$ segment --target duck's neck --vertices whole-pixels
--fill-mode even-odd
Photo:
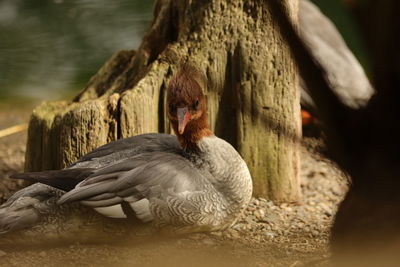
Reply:
[[[209,128],[207,117],[207,113],[205,111],[201,117],[195,120],[188,123],[183,134],[179,134],[177,125],[173,125],[175,133],[177,134],[178,141],[183,149],[188,152],[193,152],[197,151],[198,147],[198,142],[204,137],[213,135],[212,131]]]
[[[237,151],[227,142],[215,136],[202,138],[198,143],[198,153],[189,153],[189,159],[199,170],[203,170],[212,176],[204,175],[213,185],[226,199],[232,209],[241,209],[247,204],[251,197],[252,187],[252,182],[250,174],[246,164]]]

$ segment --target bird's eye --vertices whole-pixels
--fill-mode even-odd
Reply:
[[[199,100],[196,100],[194,104],[194,109],[197,110],[198,110],[199,106]]]
[[[175,106],[173,104],[169,104],[169,112],[172,114],[176,113],[175,112]]]

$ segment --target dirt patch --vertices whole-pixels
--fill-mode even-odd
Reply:
[[[4,202],[9,196],[23,185],[22,181],[18,181],[9,179],[9,175],[18,172],[22,172],[24,168],[24,163],[25,147],[27,136],[27,131],[25,130],[18,133],[0,138],[0,203]],[[0,106],[0,130],[20,124],[28,122],[32,107],[29,106],[21,109],[11,106]]]
[[[302,148],[301,184],[303,197],[302,203],[277,205],[270,201],[261,198],[253,199],[244,214],[232,228],[226,231],[207,234],[197,234],[176,238],[147,238],[110,244],[106,242],[94,244],[86,244],[75,243],[71,245],[0,248],[0,266],[192,266],[322,266],[327,264],[329,256],[329,230],[339,203],[347,190],[346,177],[331,163],[312,149],[318,141],[307,139],[308,144]],[[22,184],[7,178],[11,173],[22,171],[26,138],[26,131],[0,139],[0,204]],[[28,120],[29,112],[0,110],[0,129]]]

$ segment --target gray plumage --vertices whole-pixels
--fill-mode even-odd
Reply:
[[[129,202],[136,213],[146,213],[151,215],[151,219],[158,225],[172,225],[181,231],[213,230],[225,228],[232,224],[237,216],[250,200],[252,188],[251,179],[247,166],[236,151],[228,143],[214,136],[201,139],[198,145],[199,151],[186,154],[180,150],[172,150],[173,152],[156,151],[141,153],[96,170],[73,190],[61,197],[59,204],[77,201],[95,208],[120,204],[123,201]],[[143,199],[149,200],[147,205],[135,207],[135,203]]]
[[[188,153],[181,149],[175,136],[163,134],[145,134],[113,142],[101,147],[86,155],[64,170],[59,171],[60,175],[71,170],[84,172],[86,176],[81,179],[74,189],[64,194],[63,190],[51,187],[51,180],[45,175],[50,174],[56,182],[56,172],[42,172],[38,176],[49,185],[37,184],[17,192],[7,203],[0,207],[0,228],[4,232],[29,226],[39,221],[40,214],[51,210],[57,205],[73,202],[79,202],[83,205],[91,207],[105,216],[117,218],[127,218],[126,206],[130,207],[139,219],[145,222],[152,222],[157,226],[170,226],[175,232],[190,232],[223,229],[232,225],[240,213],[247,205],[251,197],[252,187],[250,174],[244,161],[231,145],[215,136],[203,137],[198,143],[198,150]],[[10,216],[6,215],[11,211],[10,207],[31,197],[30,203],[20,205],[15,211],[27,219],[19,217],[10,221]],[[28,210],[30,215],[26,216]]]
[[[106,166],[122,159],[142,153],[149,152],[155,152],[160,151],[178,154],[182,154],[183,152],[175,136],[167,134],[149,133],[118,140],[102,146],[83,156],[77,161],[69,166],[68,168],[99,168]]]
[[[309,48],[310,52],[316,61],[325,69],[328,80],[332,86],[334,92],[344,104],[352,108],[359,108],[365,106],[374,93],[374,90],[369,81],[361,65],[350,50],[334,25],[313,3],[308,0],[300,0],[299,5],[299,28],[301,37]],[[303,81],[300,81],[301,93],[301,101],[303,106],[313,109],[314,104]]]
[[[36,183],[17,192],[7,200],[4,204],[0,206],[0,234],[25,228],[40,222],[42,215],[50,213],[56,206],[56,202],[63,193],[65,192],[58,189],[40,183]]]

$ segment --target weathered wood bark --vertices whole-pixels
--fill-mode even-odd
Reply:
[[[300,134],[299,93],[296,89],[297,80],[295,67],[288,52],[288,48],[277,33],[275,24],[264,2],[239,0],[189,1],[158,0],[156,4],[154,21],[138,51],[121,51],[108,61],[90,81],[85,89],[71,102],[44,103],[35,109],[30,124],[28,145],[26,157],[26,170],[33,171],[37,170],[62,168],[83,154],[109,141],[147,132],[171,132],[164,110],[166,85],[180,63],[186,61],[198,68],[206,78],[203,83],[207,99],[211,126],[215,133],[235,146],[249,165],[254,181],[254,193],[278,201],[297,201],[299,197],[299,156],[296,141]],[[297,1],[286,1],[288,11],[296,22]]]

